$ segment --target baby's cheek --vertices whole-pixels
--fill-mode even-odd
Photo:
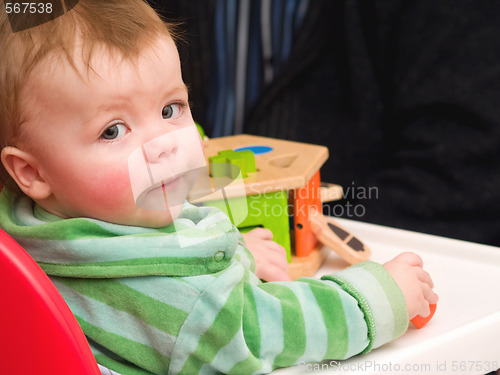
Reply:
[[[118,208],[122,205],[132,202],[134,202],[128,172],[121,172],[110,172],[105,175],[94,178],[89,187],[89,189],[92,193],[94,199],[92,199],[94,205],[101,205],[102,208],[112,208],[116,210]]]

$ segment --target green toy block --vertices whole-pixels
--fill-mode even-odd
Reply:
[[[273,234],[273,240],[283,246],[287,253],[288,262],[291,262],[291,248],[288,206],[287,191],[281,191],[246,196],[247,211],[247,215],[237,226],[241,232],[246,232],[257,227],[262,227],[271,230]],[[237,198],[231,198],[226,201],[220,200],[207,202],[203,203],[208,206],[215,206],[227,213],[234,225],[233,216],[231,213],[231,208],[239,207],[232,202],[229,202],[233,199],[238,200],[237,204],[246,197],[241,197]]]
[[[229,150],[224,150],[219,152],[216,156],[209,157],[209,162],[211,174],[212,177],[222,177],[226,176],[234,179],[238,177],[240,171],[243,178],[247,177],[249,173],[256,172],[255,156],[253,152],[248,150],[239,151]],[[231,165],[237,166],[238,168],[231,167]]]
[[[195,124],[202,140],[205,140],[206,135],[202,126],[196,122],[195,123]]]
[[[284,190],[270,193],[259,194],[242,197],[206,202],[205,205],[217,207],[227,213],[233,224],[236,224],[240,231],[245,232],[257,227],[267,228],[273,232],[273,240],[285,248],[289,263],[291,259],[291,249],[288,206],[287,192]],[[236,151],[232,150],[224,150],[219,152],[216,156],[209,157],[209,164],[212,178],[229,177],[235,180],[241,174],[242,178],[246,178],[249,173],[256,172],[255,156],[253,152],[249,150]]]

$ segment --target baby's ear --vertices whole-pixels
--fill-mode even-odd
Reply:
[[[1,160],[5,168],[23,192],[34,200],[42,200],[48,198],[51,194],[51,190],[49,185],[45,179],[41,176],[36,158],[28,152],[19,149],[15,147],[8,146],[3,148],[1,154]]]

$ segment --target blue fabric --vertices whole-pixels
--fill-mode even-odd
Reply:
[[[261,11],[264,5],[262,0],[250,0],[250,10],[246,12],[240,12],[241,2],[232,0],[215,0],[215,17],[214,40],[216,58],[215,62],[216,66],[212,70],[214,76],[211,80],[211,96],[209,100],[208,118],[213,124],[212,138],[234,134],[243,128],[241,121],[256,102],[265,85],[263,74],[262,33],[262,27],[270,28],[271,40],[273,75],[274,79],[287,63],[291,52],[294,39],[301,27],[308,5],[308,0],[272,0],[270,7],[271,14],[268,25],[262,25]],[[247,48],[246,59],[238,68],[246,70],[245,82],[236,82],[237,62],[237,51],[242,48]],[[236,84],[244,86],[243,90],[239,85],[240,94],[243,98],[244,107],[236,103]],[[248,33],[237,26],[247,21],[249,25]],[[246,43],[246,47],[238,46],[238,43]],[[239,34],[246,32],[247,36]]]

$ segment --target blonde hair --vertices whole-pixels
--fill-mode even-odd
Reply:
[[[33,69],[50,56],[64,58],[76,69],[73,58],[78,40],[84,62],[89,69],[94,48],[103,46],[107,52],[128,59],[137,58],[142,50],[148,47],[161,35],[169,35],[176,40],[178,36],[176,25],[164,22],[152,8],[143,0],[80,0],[76,6],[65,14],[50,21],[28,29],[16,32],[15,24],[11,26],[6,12],[0,10],[0,150],[9,145],[15,145],[22,137],[23,112],[20,106],[22,91]],[[12,190],[18,191],[17,187],[0,162],[0,187],[2,182]]]

